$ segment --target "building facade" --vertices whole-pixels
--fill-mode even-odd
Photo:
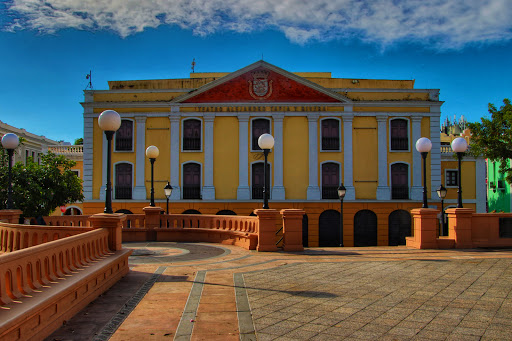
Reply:
[[[250,215],[255,208],[261,208],[264,170],[262,152],[257,143],[259,135],[270,132],[276,142],[269,156],[270,188],[270,206],[275,209],[300,208],[306,211],[303,227],[305,244],[312,246],[352,246],[404,244],[411,225],[410,209],[420,207],[423,195],[422,158],[415,148],[415,142],[421,137],[430,137],[433,147],[427,158],[427,183],[429,203],[435,207],[440,204],[435,191],[445,178],[440,138],[441,102],[438,89],[414,89],[414,80],[385,80],[332,78],[330,73],[291,73],[262,60],[232,73],[192,73],[188,79],[110,81],[108,90],[85,90],[83,175],[85,201],[83,205],[84,214],[102,212],[105,194],[107,147],[106,139],[97,122],[99,114],[106,109],[117,110],[123,122],[114,137],[112,161],[114,211],[140,213],[148,205],[150,194],[150,164],[144,153],[149,144],[157,146],[161,153],[155,163],[155,197],[158,205],[165,208],[164,186],[169,181],[173,188],[170,204],[171,213],[231,214]],[[483,205],[479,196],[477,162],[464,161],[468,171],[463,168],[466,206],[485,211],[485,195]],[[340,203],[336,189],[342,181],[347,190],[343,210],[342,228],[340,224]]]

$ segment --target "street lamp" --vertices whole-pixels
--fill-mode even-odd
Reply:
[[[423,203],[422,208],[428,208],[427,198],[426,173],[426,158],[432,147],[432,143],[429,139],[425,137],[422,137],[416,141],[416,148],[419,153],[420,151],[423,161]]]
[[[8,155],[8,195],[6,209],[13,209],[12,196],[12,185],[11,181],[12,173],[12,161],[13,155],[15,150],[19,144],[19,139],[17,135],[12,133],[7,133],[2,137],[1,141],[3,148],[7,149]]]
[[[447,236],[448,232],[445,226],[444,207],[444,197],[445,199],[447,193],[447,189],[441,184],[437,190],[437,194],[441,200],[441,231],[440,235]]]
[[[172,193],[173,188],[172,187],[170,184],[170,182],[168,182],[166,186],[164,188],[164,192],[167,200],[166,201],[166,214],[169,214],[169,200]]]
[[[105,206],[104,213],[113,213],[112,206],[112,194],[111,171],[111,165],[112,141],[114,133],[120,128],[121,124],[121,120],[120,116],[116,111],[112,110],[105,110],[99,115],[98,122],[99,127],[104,131],[107,141],[107,176],[106,193]]]
[[[154,196],[154,163],[159,154],[159,150],[156,146],[150,145],[146,150],[146,155],[149,159],[151,164],[151,194],[150,205],[151,207],[155,207]]]
[[[461,162],[463,154],[467,149],[468,145],[465,139],[461,137],[458,137],[452,141],[451,146],[452,150],[456,153],[457,153],[458,161],[458,195],[457,208],[463,208],[462,199],[461,175]]]
[[[342,182],[341,184],[337,190],[341,203],[340,208],[340,247],[343,247],[343,201],[346,193],[346,189],[343,184]]]
[[[274,139],[272,135],[266,133],[261,135],[258,139],[258,144],[260,148],[264,151],[264,187],[263,192],[264,202],[263,209],[269,209],[268,202],[268,196],[269,192],[268,183],[269,182],[267,178],[269,174],[267,174],[267,170],[268,160],[267,161],[269,151],[274,145]]]

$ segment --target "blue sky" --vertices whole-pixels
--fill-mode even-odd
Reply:
[[[463,115],[472,122],[487,114],[487,103],[501,106],[503,98],[512,98],[512,2],[508,0],[283,0],[113,0],[109,1],[83,0],[10,0],[0,4],[0,43],[2,54],[0,61],[0,121],[54,139],[72,142],[83,135],[82,107],[83,91],[87,84],[85,76],[92,69],[94,89],[108,89],[107,80],[180,78],[189,76],[191,62],[195,58],[197,72],[234,71],[261,59],[292,72],[317,71],[331,71],[333,77],[356,78],[416,79],[415,88],[440,88],[443,118]]]

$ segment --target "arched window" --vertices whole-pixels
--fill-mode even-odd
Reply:
[[[396,163],[391,165],[391,185],[392,199],[409,199],[408,165],[404,163]]]
[[[322,151],[338,151],[340,148],[340,129],[339,120],[335,119],[323,119],[321,122]]]
[[[201,151],[201,121],[197,119],[188,119],[183,121],[183,151]]]
[[[234,211],[230,210],[221,210],[216,213],[216,215],[237,215]]]
[[[129,163],[119,163],[115,165],[115,199],[132,199],[132,165]]]
[[[185,210],[185,211],[181,213],[184,214],[195,214],[200,215],[201,213],[200,211],[193,209],[187,209],[189,210]]]
[[[405,119],[394,119],[390,121],[391,139],[391,151],[406,151],[409,149],[408,126],[408,121]]]
[[[322,199],[338,199],[338,195],[337,190],[340,180],[340,169],[339,164],[331,162],[327,162],[322,164]]]
[[[252,164],[252,199],[263,199],[264,179],[264,162],[257,162]],[[270,178],[270,164],[267,164],[267,180],[271,179]],[[270,182],[268,182],[268,187],[270,190]]]
[[[262,118],[263,119],[256,119],[252,120],[252,150],[261,150],[261,149],[258,144],[258,139],[262,134],[266,133],[270,133],[270,121],[271,120]]]
[[[183,199],[201,199],[201,166],[196,163],[188,163],[183,165]]]
[[[120,127],[115,134],[115,151],[133,151],[133,121],[129,120],[122,119]]]

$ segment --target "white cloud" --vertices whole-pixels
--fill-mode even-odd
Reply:
[[[9,30],[32,29],[45,33],[54,33],[61,29],[68,28],[87,30],[112,30],[124,37],[140,32],[149,27],[153,28],[163,25],[176,25],[200,35],[207,35],[215,32],[228,31],[244,32],[259,31],[268,28],[280,30],[293,42],[303,44],[313,41],[326,41],[338,39],[353,38],[385,45],[403,41],[412,41],[442,49],[459,48],[471,43],[483,43],[504,41],[512,39],[512,3],[508,0],[278,0],[67,0],[12,0],[6,4],[8,13],[12,18],[5,28]]]

